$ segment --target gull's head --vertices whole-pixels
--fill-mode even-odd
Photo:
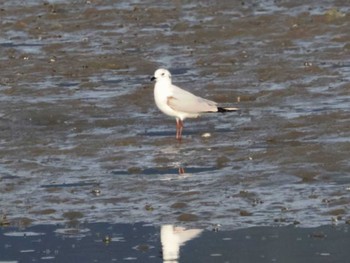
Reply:
[[[151,81],[154,81],[155,79],[156,82],[161,81],[170,81],[171,83],[171,74],[168,70],[164,69],[160,68],[162,69],[157,69],[154,74],[154,75],[151,79]]]

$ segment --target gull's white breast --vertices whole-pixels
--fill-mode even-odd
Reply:
[[[169,116],[175,117],[180,119],[183,120],[188,117],[193,118],[198,117],[199,114],[187,113],[188,112],[177,111],[173,109],[169,106],[168,101],[173,95],[174,97],[174,92],[176,92],[176,88],[171,84],[171,82],[164,81],[160,81],[155,84],[154,93],[155,102],[158,108],[165,114]]]
[[[155,84],[154,93],[155,102],[157,106],[161,111],[167,115],[175,117],[179,117],[178,116],[177,112],[170,108],[167,102],[169,97],[173,96],[170,88],[171,84],[160,81]]]

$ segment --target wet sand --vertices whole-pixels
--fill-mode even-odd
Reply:
[[[120,1],[26,1],[25,5],[19,0],[6,2],[1,8],[0,39],[0,131],[0,174],[1,224],[20,227],[45,224],[60,224],[75,225],[82,222],[127,223],[145,221],[157,225],[167,223],[205,228],[218,223],[228,230],[258,226],[300,225],[304,227],[316,227],[332,224],[343,224],[349,220],[349,165],[350,136],[349,126],[350,24],[348,1],[311,1],[307,4],[293,1],[221,1],[215,4],[186,2]],[[205,116],[185,122],[184,139],[180,145],[175,139],[175,121],[162,115],[154,106],[152,85],[148,79],[158,67],[170,68],[174,83],[223,105],[241,107],[240,113]],[[203,133],[210,133],[211,137],[203,138]],[[179,176],[179,168],[185,171]]]

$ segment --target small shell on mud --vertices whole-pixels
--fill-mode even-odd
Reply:
[[[346,16],[345,13],[340,12],[340,11],[335,8],[332,8],[325,12],[325,16],[330,20],[332,20],[342,18]]]
[[[146,204],[144,208],[145,208],[146,211],[150,211],[150,212],[154,210],[154,207],[152,205],[148,204]]]
[[[304,64],[305,67],[311,67],[313,65],[312,62],[308,61],[305,61]]]
[[[106,244],[109,244],[112,240],[113,239],[109,236],[107,235],[103,238],[103,242]]]
[[[338,224],[338,218],[336,217],[331,217],[331,220],[332,224]]]
[[[206,138],[207,138],[211,137],[211,133],[205,132],[207,133],[203,133],[201,136],[201,137]]]
[[[251,216],[252,214],[252,213],[245,210],[240,210],[239,214],[241,215],[239,216]]]
[[[220,230],[221,226],[220,224],[213,224],[212,227],[212,231],[217,232]]]
[[[90,192],[96,196],[99,196],[101,194],[101,190],[99,189],[94,189]]]
[[[0,218],[0,227],[8,226],[10,225],[10,221],[8,220],[6,215],[2,215]]]

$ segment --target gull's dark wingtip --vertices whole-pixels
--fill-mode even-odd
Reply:
[[[220,113],[226,112],[230,112],[237,111],[240,109],[238,108],[233,107],[229,108],[219,107],[217,108],[217,112],[222,112]]]

